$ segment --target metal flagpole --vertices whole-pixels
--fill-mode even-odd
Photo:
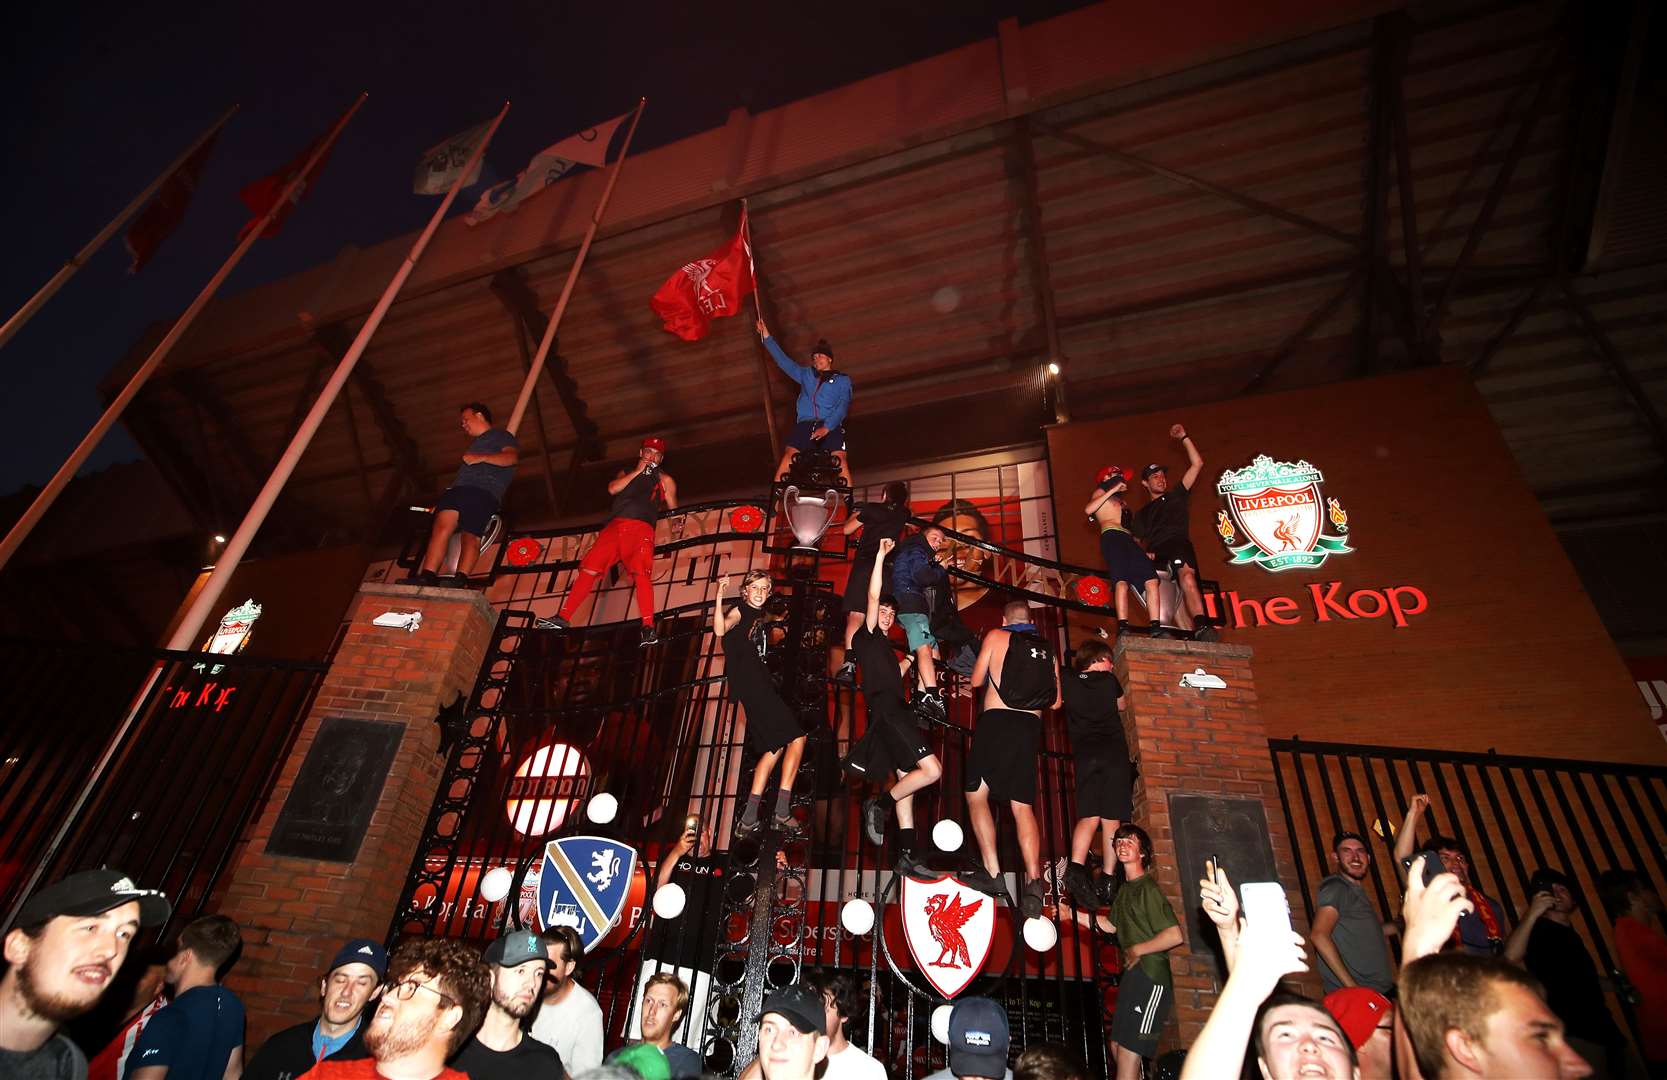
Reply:
[[[225,262],[146,359],[77,447],[40,492],[0,543],[0,569],[5,565],[166,356],[183,336],[197,316],[279,211],[298,196],[308,176],[368,95],[362,92],[296,175],[291,178],[279,198],[253,227],[246,228],[244,236]]]
[[[79,269],[95,253],[134,215],[181,166],[207,142],[216,135],[238,110],[239,106],[234,104],[207,130],[172,162],[101,231],[64,264],[51,278],[0,327],[0,347],[4,346],[22,327]]]
[[[761,377],[761,392],[772,456],[772,468],[782,455],[770,390],[770,378],[769,365],[760,354],[758,360]],[[752,276],[756,318],[762,322],[761,300],[750,232],[750,213],[747,199],[742,198],[742,223],[745,247],[749,263],[749,272]]]
[[[517,432],[549,353],[578,276],[597,231],[629,150],[630,144],[647,99],[640,98],[617,159],[614,164],[550,319],[506,426],[512,434]]]
[[[507,101],[490,125],[379,300],[294,436],[234,535],[227,541],[208,580],[204,583],[166,646],[170,650],[191,651],[206,618],[220,597],[238,563],[322,421],[378,327],[509,108]],[[145,684],[131,704],[127,716],[105,748],[103,754],[19,896],[19,903],[31,892],[119,750],[169,661],[155,663]],[[265,219],[251,235],[257,235],[266,225]],[[303,177],[314,163],[310,160]]]

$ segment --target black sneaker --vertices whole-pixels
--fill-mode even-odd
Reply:
[[[1151,624],[1149,628],[1149,636],[1154,639],[1164,640],[1175,639],[1182,636],[1179,632],[1169,627],[1159,624]]]
[[[1213,642],[1219,640],[1220,635],[1216,627],[1208,623],[1200,621],[1196,624],[1192,634],[1192,640],[1203,642]]]
[[[865,834],[870,842],[877,846],[884,846],[887,813],[880,797],[872,797],[865,800],[862,807],[862,817]]]
[[[993,897],[1003,896],[1005,892],[1002,882],[991,874],[980,865],[967,870],[964,870],[957,875],[960,882],[968,887]]]
[[[793,814],[790,808],[786,814],[773,816],[773,824],[776,830],[789,835],[796,835],[800,829],[800,822]]]
[[[570,621],[558,614],[552,617],[542,617],[535,619],[534,628],[545,630],[564,630],[572,628]]]
[[[1077,907],[1086,912],[1095,912],[1102,906],[1100,896],[1096,893],[1093,880],[1086,867],[1076,863],[1070,863],[1064,871],[1062,882]]]
[[[896,864],[896,872],[902,875],[927,880],[936,876],[935,872],[917,857],[915,853],[907,849],[901,849]]]
[[[639,645],[642,647],[648,647],[656,644],[660,641],[655,627],[651,624],[644,624],[641,629]]]
[[[843,662],[831,677],[832,681],[841,685],[855,685],[855,666],[854,661],[848,659]]]
[[[744,818],[737,821],[732,830],[733,839],[740,841],[749,841],[757,837],[763,829],[762,819],[756,819],[749,824]]]
[[[1108,873],[1102,873],[1094,885],[1094,890],[1101,901],[1103,906],[1109,908],[1116,894],[1117,889],[1115,880],[1113,875]]]
[[[1020,904],[1021,911],[1026,918],[1036,918],[1042,914],[1044,906],[1045,889],[1040,879],[1033,879],[1026,882],[1022,889]]]
[[[1116,626],[1118,636],[1131,632],[1132,628],[1128,620],[1124,619],[1118,619]]]
[[[916,709],[929,719],[941,722],[947,719],[947,709],[941,693],[935,689],[922,691],[917,697],[915,705]]]

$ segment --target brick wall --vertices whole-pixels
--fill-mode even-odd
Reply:
[[[352,937],[384,938],[434,796],[442,767],[435,714],[458,693],[472,690],[496,617],[482,594],[471,591],[367,583],[351,605],[349,628],[268,801],[235,852],[220,910],[243,927],[244,953],[227,980],[248,1010],[247,1044],[252,1050],[277,1029],[316,1016],[319,977],[341,943]],[[324,717],[354,717],[401,724],[406,728],[356,860],[351,864],[273,856],[264,851],[280,811]],[[421,610],[424,619],[416,632],[372,626],[372,619],[389,610]]]
[[[1130,752],[1138,759],[1140,771],[1134,794],[1134,818],[1151,835],[1154,851],[1153,871],[1185,927],[1187,906],[1181,886],[1202,876],[1202,866],[1179,867],[1167,800],[1174,793],[1261,798],[1278,873],[1291,899],[1293,927],[1306,936],[1308,929],[1297,887],[1296,872],[1262,722],[1251,662],[1252,649],[1242,645],[1155,640],[1125,634],[1117,642],[1113,662],[1128,697],[1124,721]],[[1165,1039],[1166,1047],[1191,1045],[1204,1024],[1218,992],[1216,956],[1209,948],[1192,941],[1170,952],[1176,1003]],[[1226,690],[1200,690],[1180,687],[1179,678],[1199,667],[1227,682]],[[1318,979],[1303,989],[1318,995]]]

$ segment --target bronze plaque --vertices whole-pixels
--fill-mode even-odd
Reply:
[[[275,825],[266,849],[267,854],[351,863],[357,856],[404,731],[403,724],[328,716],[322,722]]]
[[[1198,886],[1207,859],[1218,857],[1235,889],[1246,882],[1279,880],[1270,841],[1264,804],[1257,798],[1174,793],[1167,798],[1184,899],[1189,949],[1195,956],[1203,956],[1207,948],[1216,955],[1219,970],[1225,974],[1218,938],[1213,924],[1203,914]]]

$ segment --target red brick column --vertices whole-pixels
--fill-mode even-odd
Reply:
[[[434,797],[442,768],[435,714],[457,694],[471,691],[495,625],[495,612],[476,591],[367,583],[359,591],[345,636],[269,798],[234,855],[219,911],[241,924],[245,946],[227,982],[242,999],[248,1011],[247,1046],[252,1050],[276,1030],[316,1015],[319,977],[341,943],[350,937],[384,938]],[[399,746],[355,862],[344,863],[269,855],[265,850],[279,813],[325,716],[363,718],[405,725]],[[422,612],[417,631],[373,626],[372,619],[389,610]]]
[[[1115,669],[1126,691],[1125,729],[1131,753],[1138,758],[1140,773],[1134,793],[1134,816],[1153,838],[1155,872],[1185,929],[1187,921],[1183,884],[1198,881],[1202,866],[1179,867],[1167,800],[1175,793],[1261,798],[1278,873],[1290,897],[1293,926],[1306,936],[1307,926],[1289,838],[1255,691],[1249,646],[1162,640],[1123,635],[1115,647]],[[1205,1022],[1219,990],[1217,962],[1210,945],[1190,942],[1170,953],[1175,986],[1175,1008],[1165,1039],[1165,1046],[1190,1046]],[[1180,677],[1200,667],[1226,681],[1227,690],[1201,690],[1180,686]],[[1318,979],[1307,990],[1318,993]]]

